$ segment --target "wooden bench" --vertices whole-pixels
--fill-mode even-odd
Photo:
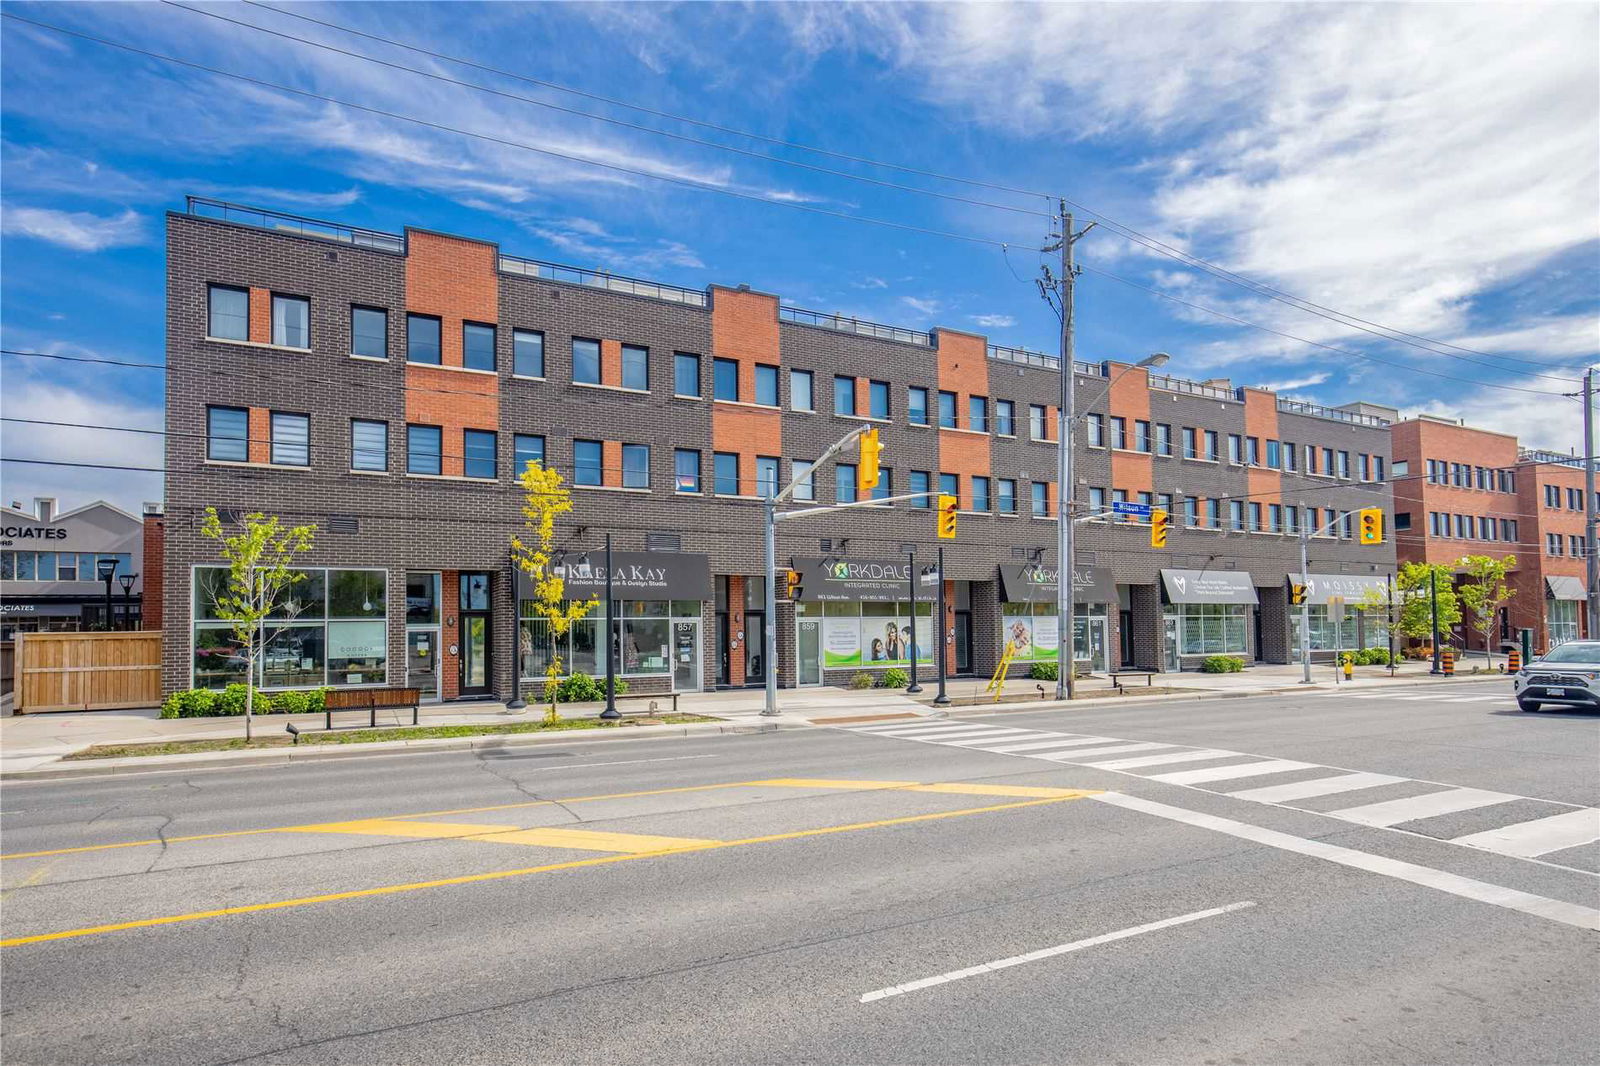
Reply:
[[[364,688],[360,689],[334,689],[327,692],[325,706],[325,727],[331,731],[333,727],[332,716],[335,711],[356,710],[369,710],[369,728],[376,728],[376,712],[380,709],[399,709],[410,707],[413,712],[413,725],[419,724],[420,688]]]
[[[1108,671],[1108,675],[1112,680],[1114,688],[1124,692],[1125,688],[1120,679],[1124,677],[1136,677],[1143,676],[1146,680],[1147,687],[1153,687],[1153,678],[1157,672],[1151,671],[1135,670],[1131,671]]]

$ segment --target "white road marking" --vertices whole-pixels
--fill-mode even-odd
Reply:
[[[1523,858],[1531,858],[1551,852],[1579,846],[1600,840],[1600,810],[1580,809],[1548,817],[1454,838],[1451,842]]]
[[[1376,827],[1386,827],[1409,821],[1468,810],[1514,800],[1521,797],[1484,790],[1468,788],[1456,788],[1416,796],[1328,812],[1329,816]]]
[[[1071,737],[1063,735],[1053,740],[996,744],[986,750],[996,753],[1009,754],[1046,749],[1111,743],[1115,742],[1115,738],[1099,737]]]
[[[951,730],[974,728],[973,723],[963,722],[923,722],[904,724],[872,731],[873,735],[888,736],[902,736]]]
[[[1085,764],[1092,769],[1126,770],[1148,766],[1236,757],[1249,757],[1234,751],[1200,749],[1189,751],[1142,756]]]
[[[1002,735],[1022,733],[1024,730],[990,726],[946,726],[930,729],[924,729],[911,732],[899,732],[890,735],[898,738],[917,739],[931,739],[960,736],[973,736],[981,734],[993,734],[997,739]]]
[[[1226,906],[1190,913],[1082,940],[1059,945],[873,991],[861,995],[858,1002],[867,1003],[1027,963],[1054,957],[1119,940],[1245,909],[1256,905],[1254,901],[1240,901]]]
[[[1177,745],[1151,742],[1130,742],[1099,747],[1083,748],[1055,753],[1042,754],[1036,757],[1054,761],[1078,761],[1082,758],[1136,751],[1162,749],[1172,749]]]
[[[1150,780],[1166,783],[1187,785],[1295,770],[1319,768],[1316,764],[1277,759],[1260,762],[1219,767],[1211,767],[1150,776]]]
[[[1227,793],[1230,797],[1266,803],[1281,803],[1404,782],[1408,778],[1372,773],[1358,773],[1342,774],[1338,776],[1257,788]]]
[[[959,738],[946,742],[948,746],[980,746],[994,743],[994,737],[979,737],[974,739],[965,739]],[[1038,740],[1047,735],[1036,731],[1025,731],[1005,739],[1018,741],[1031,740]]]
[[[1109,791],[1086,797],[1092,800],[1221,833],[1265,845],[1416,884],[1450,894],[1593,931],[1600,931],[1600,910],[1486,883],[1443,871],[1288,834],[1244,823]]]

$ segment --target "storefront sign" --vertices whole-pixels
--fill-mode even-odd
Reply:
[[[1023,565],[1006,564],[999,567],[1005,602],[1053,603],[1057,601],[1059,572],[1058,568],[1041,564]],[[1074,598],[1077,603],[1110,603],[1116,600],[1115,580],[1110,568],[1095,566],[1080,566],[1074,569]]]
[[[713,598],[708,556],[704,554],[669,552],[613,552],[612,591],[615,599],[640,600],[708,600]],[[604,596],[606,583],[605,555],[602,550],[585,553],[569,553],[553,567],[554,574],[564,578],[567,597],[575,601]],[[514,568],[518,600],[533,598],[532,584],[520,568]]]
[[[55,527],[11,525],[0,527],[0,540],[8,541],[16,539],[61,540],[68,536],[68,530],[64,527]]]
[[[1242,571],[1211,571],[1163,569],[1161,575],[1168,601],[1174,604],[1207,603],[1238,604],[1258,604],[1258,599],[1250,574]]]
[[[8,601],[0,604],[0,614],[10,615],[14,614],[38,617],[78,617],[82,614],[83,604],[75,603],[24,603]]]
[[[798,558],[793,559],[793,567],[801,576],[799,599],[807,601],[830,602],[882,602],[908,599],[909,595],[910,564],[906,561],[851,559],[841,557],[821,558]]]
[[[1556,600],[1573,601],[1588,601],[1587,592],[1581,579],[1569,576],[1546,575],[1546,582],[1549,598]]]
[[[1386,577],[1382,575],[1343,575],[1309,574],[1306,581],[1307,591],[1306,602],[1310,605],[1328,605],[1333,597],[1342,597],[1348,607],[1357,608],[1368,605],[1379,605],[1387,603],[1388,593]],[[1298,583],[1296,574],[1289,579],[1290,583]]]

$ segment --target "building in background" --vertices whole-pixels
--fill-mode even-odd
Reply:
[[[534,693],[554,652],[570,669],[598,675],[609,652],[636,692],[757,685],[774,669],[784,686],[842,683],[856,673],[934,659],[931,605],[937,583],[910,589],[909,552],[921,569],[944,543],[949,614],[941,622],[953,672],[988,675],[1012,641],[1015,673],[1056,659],[1057,359],[952,329],[914,330],[799,309],[744,286],[690,289],[513,257],[490,243],[417,229],[385,233],[195,199],[168,217],[168,380],[163,620],[165,689],[231,682],[242,668],[212,604],[220,578],[214,546],[198,535],[207,505],[232,515],[259,510],[320,527],[293,613],[275,625],[262,679],[267,686],[413,684],[442,699]],[[1080,527],[1075,649],[1081,667],[1189,670],[1213,653],[1284,663],[1299,651],[1287,582],[1299,572],[1299,530],[1312,530],[1311,569],[1323,589],[1384,587],[1395,566],[1393,545],[1359,546],[1352,511],[1391,505],[1389,416],[1381,409],[1320,407],[1222,381],[1197,382],[1130,367],[1144,352],[1075,365],[1079,513],[1109,513],[1117,500],[1168,508],[1175,521],[1167,550],[1152,549],[1143,523],[1101,518]],[[560,561],[577,593],[603,588],[601,539],[612,534],[619,621],[608,642],[596,613],[554,646],[526,608],[508,548],[521,523],[517,472],[535,458],[559,470],[574,487]],[[802,575],[794,600],[781,589],[775,618],[766,617],[760,524],[763,493],[810,471],[799,500],[826,504],[856,498],[854,456],[812,470],[826,446],[862,425],[882,431],[884,472],[873,494],[927,493],[917,501],[819,515],[779,526],[779,565]],[[1312,620],[1314,655],[1387,641],[1380,615],[1331,627],[1324,603]],[[932,498],[943,492],[960,498],[959,538],[936,541]],[[777,627],[777,663],[763,661],[766,627]]]
[[[1512,628],[1526,626],[1534,630],[1534,648],[1544,649],[1577,637],[1590,637],[1585,613],[1588,598],[1586,567],[1583,459],[1546,451],[1524,450],[1519,453],[1519,493],[1525,528],[1516,594],[1509,617]]]
[[[17,502],[0,509],[0,639],[10,640],[16,632],[89,630],[107,628],[106,583],[97,576],[98,560],[115,561],[112,585],[111,629],[141,628],[145,526],[142,520],[102,500],[62,513],[55,498],[37,498],[30,512]],[[127,574],[133,577],[131,589],[125,590],[120,579]]]

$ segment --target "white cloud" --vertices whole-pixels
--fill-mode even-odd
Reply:
[[[109,248],[141,244],[145,235],[143,220],[138,213],[130,209],[112,217],[46,208],[11,206],[0,217],[0,232],[16,237],[28,237],[60,245],[76,251],[96,252]]]
[[[1454,395],[1428,400],[1409,412],[1462,419],[1469,426],[1516,435],[1522,446],[1568,452],[1582,446],[1582,408],[1580,399],[1560,395],[1575,390],[1570,381],[1546,376],[1530,375],[1515,382],[1519,387],[1543,391],[1543,395],[1486,388],[1477,388]]]
[[[977,325],[986,328],[1008,328],[1014,326],[1017,320],[1013,316],[1006,314],[980,314],[976,315],[968,315],[969,319]]]
[[[120,433],[102,429],[0,423],[0,450],[8,459],[31,458],[80,463],[159,468],[163,462],[163,436],[152,434]],[[162,474],[10,462],[3,464],[5,501],[30,501],[37,496],[59,497],[63,511],[102,498],[137,515],[144,501],[162,500]],[[15,417],[36,417],[88,427],[113,426],[161,429],[164,419],[162,407],[99,396],[87,388],[41,378],[24,380],[8,377],[3,411]]]
[[[882,289],[888,287],[888,283],[884,278],[869,276],[853,283],[854,287],[865,289]]]
[[[932,316],[938,313],[942,305],[939,301],[934,299],[905,296],[900,299],[909,308],[925,316]]]
[[[1316,372],[1292,379],[1261,384],[1257,387],[1277,392],[1288,392],[1299,389],[1310,388],[1327,382],[1331,376],[1331,372]]]

